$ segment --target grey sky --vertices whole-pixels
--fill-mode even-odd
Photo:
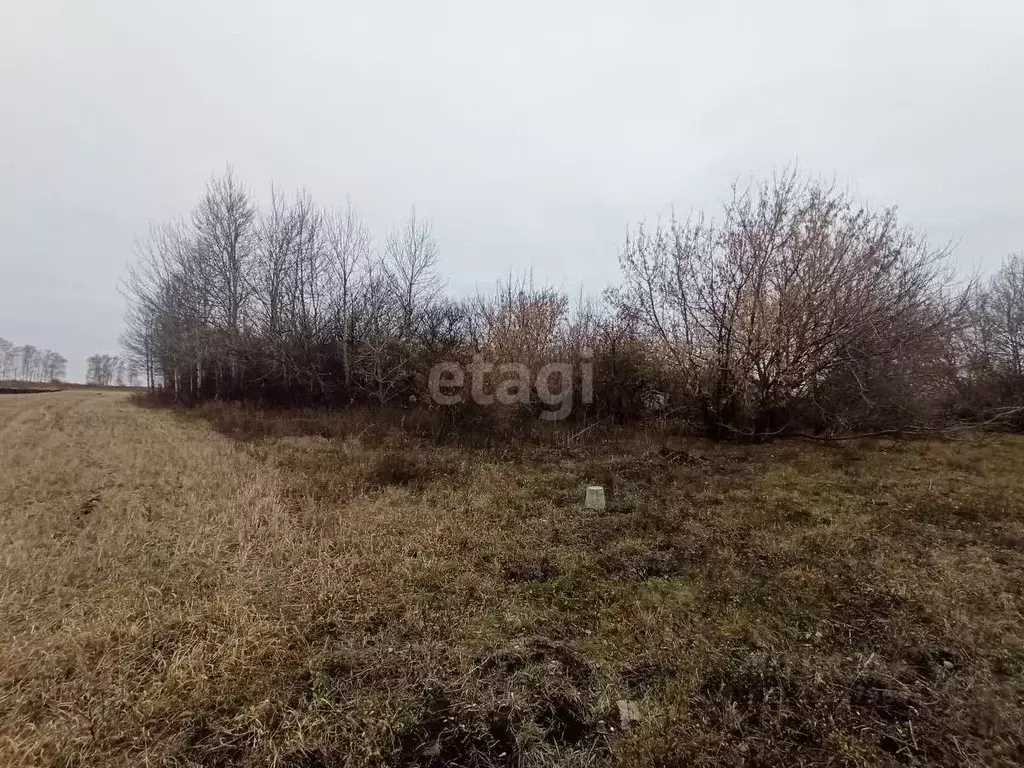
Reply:
[[[963,266],[990,269],[1008,252],[1024,249],[1024,4],[1017,2],[630,2],[255,2],[104,0],[4,0],[0,7],[0,337],[55,349],[69,357],[71,378],[82,378],[87,354],[115,350],[123,311],[116,283],[148,223],[187,213],[210,174],[229,162],[260,198],[272,180],[288,188],[305,185],[321,204],[342,204],[350,194],[378,238],[413,205],[434,222],[447,278],[456,292],[487,285],[511,267],[533,267],[538,278],[597,291],[617,277],[616,255],[627,225],[641,218],[716,204],[736,175],[762,174],[797,158],[803,171],[834,176],[874,203],[900,205],[905,220],[941,240],[957,236]]]

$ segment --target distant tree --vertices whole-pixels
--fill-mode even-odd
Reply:
[[[61,381],[66,375],[67,360],[60,354],[48,349],[42,349],[30,344],[18,346],[0,337],[0,380],[18,380],[39,382],[46,381]]]
[[[23,358],[24,352],[22,346],[14,346],[11,351],[10,374],[10,378],[15,379],[22,378],[23,374]]]
[[[0,338],[0,380],[6,380],[14,377],[13,369],[14,363],[14,344],[6,339]]]
[[[22,380],[31,381],[35,379],[38,353],[37,347],[27,344],[21,347],[21,354],[20,377]]]
[[[95,354],[86,359],[86,383],[96,385],[100,384],[101,370],[100,355]]]
[[[126,367],[127,385],[131,387],[138,387],[140,383],[140,374],[137,366],[135,362],[127,358],[126,363]]]
[[[97,386],[109,386],[115,383],[118,376],[118,371],[121,366],[120,357],[106,354],[94,354],[87,359],[86,374],[86,383]]]
[[[67,361],[65,357],[51,350],[45,350],[42,355],[43,376],[45,380],[53,382],[62,380],[66,376]]]

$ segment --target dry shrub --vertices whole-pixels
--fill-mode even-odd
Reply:
[[[952,339],[966,313],[968,295],[955,283],[947,249],[936,249],[898,222],[895,209],[876,211],[855,202],[848,193],[816,181],[802,181],[795,171],[785,171],[768,182],[735,190],[718,223],[701,215],[648,232],[642,225],[628,240],[620,258],[626,284],[611,294],[621,316],[649,334],[711,436],[760,438],[811,428],[842,432],[883,421],[887,427],[919,426],[914,410],[931,411],[955,381],[955,367],[947,364]]]

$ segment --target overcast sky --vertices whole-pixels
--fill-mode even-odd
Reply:
[[[534,268],[535,275],[568,288],[598,291],[617,277],[617,252],[628,224],[668,212],[715,206],[736,176],[761,175],[796,159],[806,173],[832,176],[875,204],[899,204],[904,220],[939,240],[959,239],[958,258],[965,269],[992,269],[1005,254],[1024,248],[1024,3],[911,0],[896,2],[557,2],[277,2],[197,0],[1,0],[0,16],[0,338],[56,349],[70,358],[69,377],[82,379],[86,355],[117,350],[123,303],[116,289],[137,237],[152,223],[187,213],[211,173],[229,164],[261,198],[272,180],[286,187],[306,186],[321,204],[342,204],[349,194],[378,238],[413,205],[433,221],[449,283],[456,293],[488,285],[509,268]]]

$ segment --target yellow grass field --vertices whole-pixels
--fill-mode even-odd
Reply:
[[[1000,435],[939,441],[730,446],[636,431],[587,436],[585,441],[484,450],[435,443],[339,414],[259,414],[225,406],[189,412],[139,406],[127,392],[78,391],[0,395],[0,765],[80,766],[239,765],[308,767],[349,765],[575,766],[598,765],[1014,765],[1024,760],[1024,439]],[[582,509],[583,488],[592,482],[606,486],[610,507],[599,514]],[[619,702],[628,702],[639,719],[622,721]]]

